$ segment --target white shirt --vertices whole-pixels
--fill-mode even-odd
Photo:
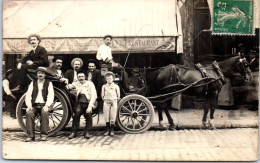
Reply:
[[[69,88],[75,88],[77,91],[76,97],[77,96],[80,94],[84,94],[89,101],[90,99],[89,103],[89,106],[94,107],[95,104],[94,104],[97,98],[97,95],[95,87],[93,83],[94,82],[89,81],[85,81],[82,85],[79,81],[77,82],[75,82],[71,84],[69,84]]]
[[[62,75],[62,71],[57,69],[58,74],[61,76]]]
[[[101,60],[106,61],[108,58],[108,60],[112,60],[113,57],[112,56],[111,48],[108,46],[104,44],[102,44],[99,48],[96,56],[97,60]]]
[[[77,75],[77,73],[74,69],[74,78],[72,83],[75,82],[79,81],[78,80]]]
[[[46,104],[44,105],[50,107],[54,100],[54,91],[52,82],[49,83],[48,90],[47,100],[46,103],[44,101],[42,94],[42,92],[44,81],[42,82],[37,81],[38,87],[38,92],[35,102],[36,103],[44,103]],[[32,98],[33,86],[33,81],[32,81],[29,86],[28,89],[27,93],[26,91],[25,102],[28,108],[31,108],[32,106],[32,100],[31,102]]]
[[[3,88],[5,92],[7,95],[11,95],[12,93],[9,87],[9,81],[6,79],[4,79],[3,82]]]

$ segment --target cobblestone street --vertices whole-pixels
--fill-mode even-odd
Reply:
[[[79,137],[71,140],[66,139],[70,132],[66,131],[60,132],[54,137],[50,137],[47,142],[40,142],[38,134],[35,142],[29,143],[23,142],[27,135],[23,132],[3,132],[3,157],[10,159],[14,158],[19,159],[58,159],[81,160],[127,160],[174,161],[242,161],[257,160],[258,146],[258,128],[238,128],[236,129],[199,130],[186,130],[164,131],[153,129],[141,134],[126,134],[120,131],[117,131],[115,137],[103,136],[102,130],[93,131],[91,139],[84,139],[82,133],[80,133]]]

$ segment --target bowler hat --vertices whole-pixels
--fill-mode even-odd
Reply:
[[[27,42],[30,44],[31,37],[36,37],[40,44],[41,41],[41,39],[40,35],[36,34],[30,34],[27,39]]]
[[[63,61],[64,59],[64,57],[60,56],[55,56],[52,60],[52,62],[56,62],[57,58],[58,59]]]
[[[140,72],[139,68],[133,68],[132,73],[139,73]]]
[[[109,71],[105,74],[105,77],[110,76],[110,75],[114,77],[112,78],[115,78],[115,76],[113,72]]]
[[[9,69],[8,71],[7,69],[6,76],[6,77],[12,73],[13,73],[13,69]]]
[[[114,38],[110,35],[106,35],[102,38],[105,39],[108,37],[112,40]]]
[[[99,67],[102,68],[108,68],[108,65],[107,64],[103,64]]]
[[[94,63],[97,68],[98,65],[97,61],[93,59],[89,59],[87,62],[87,66],[89,63]]]
[[[80,63],[80,69],[83,65],[83,62],[81,58],[74,58],[71,62],[71,66],[72,68],[75,61],[79,61]]]

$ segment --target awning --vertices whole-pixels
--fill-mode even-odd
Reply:
[[[41,44],[46,47],[47,51],[51,53],[85,53],[96,52],[99,46],[102,42],[102,37],[107,34],[114,35],[112,50],[115,52],[131,51],[148,51],[152,52],[165,51],[174,51],[176,46],[176,36],[182,35],[180,26],[181,24],[176,1],[174,0],[166,0],[162,1],[158,0],[75,0],[53,1],[13,1],[9,0],[3,2],[3,53],[23,53],[28,52],[30,48],[26,40],[27,36],[33,33],[37,33],[43,38]]]

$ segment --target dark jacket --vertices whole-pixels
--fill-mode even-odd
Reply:
[[[69,82],[70,85],[73,81],[74,77],[74,69],[69,69],[71,70],[67,70],[64,75],[64,78],[67,78]],[[81,70],[80,68],[79,70]]]
[[[24,58],[22,63],[25,64],[27,63],[25,62],[29,60],[33,61],[33,65],[31,66],[36,67],[40,67],[40,66],[44,67],[48,67],[49,65],[48,59],[47,52],[45,48],[39,45],[38,45],[35,51],[35,54],[33,50],[30,51],[29,54],[27,54],[25,58]]]

